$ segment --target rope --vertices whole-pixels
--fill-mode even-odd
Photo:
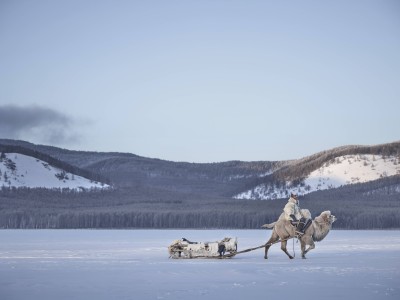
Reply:
[[[267,246],[271,246],[277,243],[281,242],[286,241],[292,238],[293,237],[288,237],[290,238],[282,239],[282,240],[280,239],[274,242],[264,244],[260,246],[252,248],[250,248],[240,251],[232,253],[225,255],[222,256],[222,258],[235,256],[235,255],[244,253],[256,250],[262,248],[266,247]]]
[[[294,246],[295,242],[294,244],[294,238],[293,240],[293,244],[292,242],[293,250],[292,248],[293,252],[293,257],[295,257],[295,250]],[[297,240],[296,244],[298,242],[298,238]]]

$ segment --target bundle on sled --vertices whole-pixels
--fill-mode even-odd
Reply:
[[[178,259],[183,258],[224,258],[225,253],[229,252],[229,257],[233,257],[237,250],[237,238],[231,238],[227,237],[220,241],[210,242],[192,242],[184,238],[179,240],[175,240],[168,248],[170,258]]]

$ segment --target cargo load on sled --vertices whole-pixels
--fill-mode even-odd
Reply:
[[[210,242],[192,242],[184,238],[179,240],[175,240],[168,248],[170,258],[178,259],[183,258],[224,258],[225,253],[229,253],[229,257],[233,257],[237,251],[237,238],[232,238],[226,237],[220,241]]]

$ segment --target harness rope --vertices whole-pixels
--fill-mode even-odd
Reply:
[[[220,256],[219,258],[227,258],[235,256],[235,255],[244,253],[256,250],[267,246],[271,246],[277,243],[289,240],[293,238],[293,257],[295,257],[295,252],[294,241],[295,237],[297,239],[296,243],[298,243],[300,237],[295,235],[294,237],[289,237],[285,239],[280,239],[274,242],[268,243],[265,244],[257,247],[251,248],[246,249],[241,251],[236,252],[225,255]]]
[[[216,259],[230,258],[237,255],[238,254],[246,253],[252,251],[262,248],[266,247],[267,246],[271,246],[277,243],[289,240],[290,239],[295,238],[293,237],[289,237],[285,239],[280,239],[274,242],[264,244],[256,247],[250,248],[243,250],[235,252],[230,253],[225,255],[219,256],[213,256],[215,257],[209,256],[199,256],[191,257],[191,259],[196,258],[218,258]],[[293,246],[294,248],[294,243]]]
[[[293,252],[293,257],[295,257],[296,253],[295,254],[295,249],[294,245],[295,243],[293,238],[292,248]],[[297,236],[297,240],[296,243],[298,243],[299,239]]]

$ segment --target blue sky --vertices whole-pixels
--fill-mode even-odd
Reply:
[[[144,156],[178,161],[209,162],[232,160],[281,160],[299,158],[334,147],[350,144],[377,144],[400,140],[400,1],[127,1],[14,1],[2,0],[0,7],[0,137],[20,139],[72,149],[129,152]]]

